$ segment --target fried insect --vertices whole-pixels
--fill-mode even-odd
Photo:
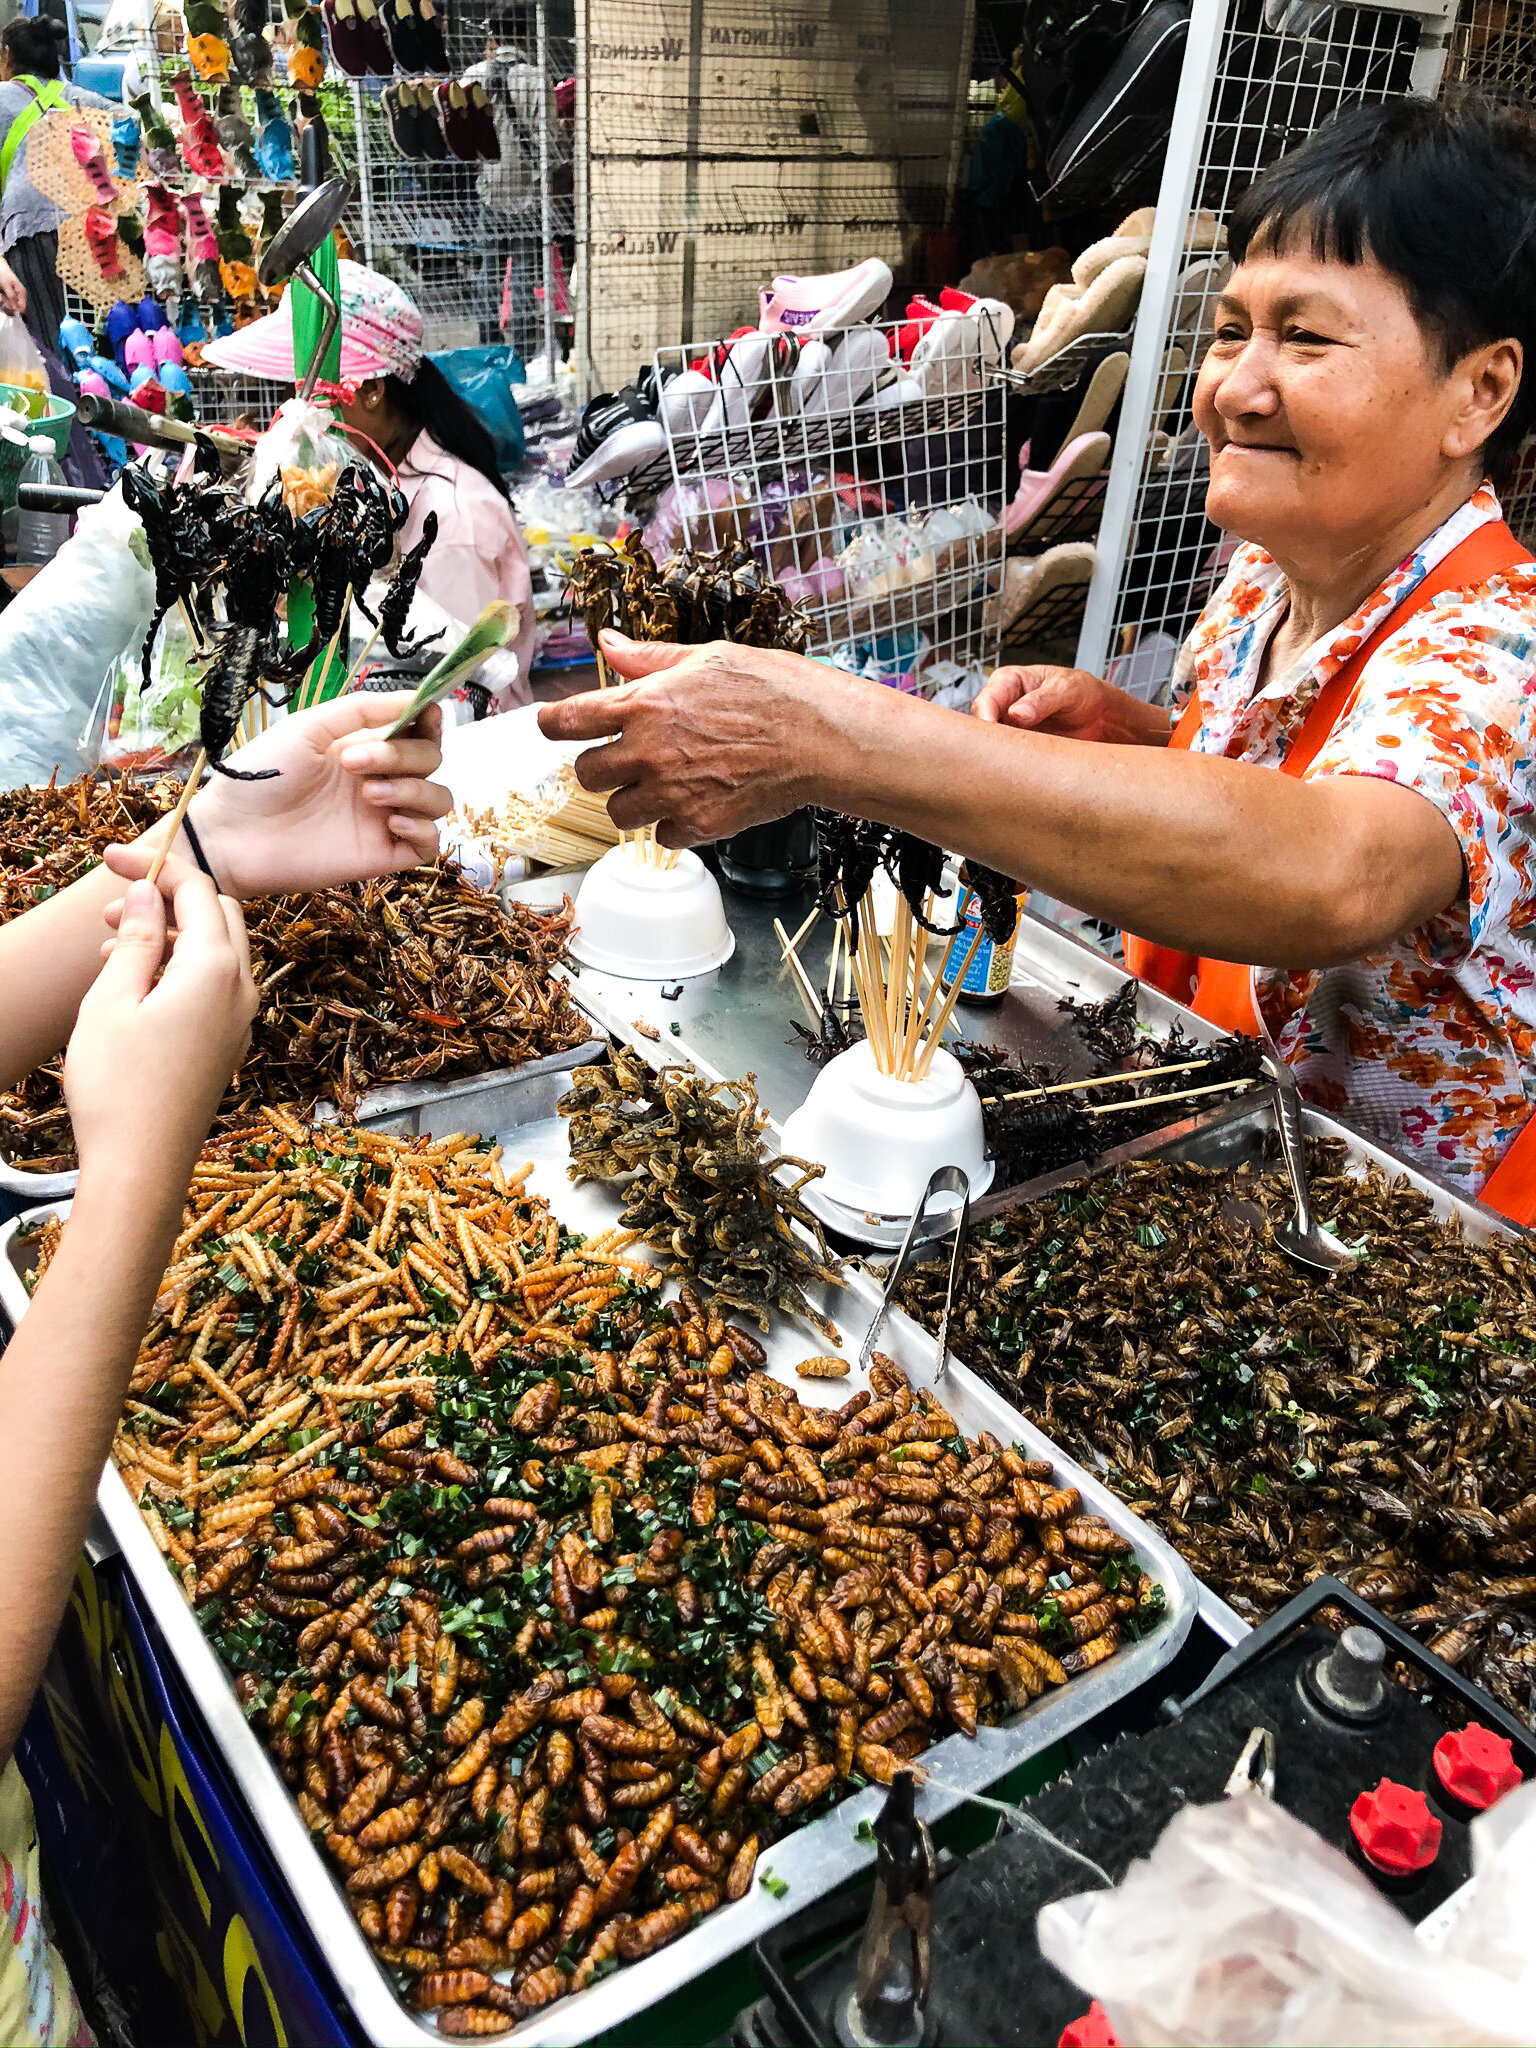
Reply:
[[[887,1782],[909,1755],[1003,1716],[1111,1652],[1117,1632],[1156,1619],[1159,1594],[1040,1462],[993,1441],[966,1442],[937,1398],[877,1355],[869,1387],[833,1413],[765,1373],[762,1346],[686,1283],[672,1304],[617,1228],[583,1243],[477,1141],[308,1128],[277,1111],[200,1157],[182,1232],[135,1369],[113,1456],[131,1494],[166,1534],[168,1562],[237,1681],[240,1699],[381,1958],[441,2032],[485,2033],[675,1938],[722,1901],[747,1896],[761,1851],[865,1777]],[[1092,1568],[1050,1587],[1047,1539]],[[316,1592],[275,1605],[270,1589],[302,1580]],[[989,1546],[1006,1525],[1007,1561]]]
[[[1524,1718],[1536,1715],[1536,1617],[1524,1577],[1536,1476],[1536,1421],[1528,1391],[1536,1353],[1536,1254],[1521,1240],[1473,1242],[1438,1219],[1424,1194],[1375,1170],[1349,1173],[1340,1147],[1314,1141],[1308,1161],[1320,1215],[1365,1254],[1355,1270],[1319,1281],[1288,1262],[1274,1235],[1291,1210],[1286,1175],[1259,1165],[1234,1172],[1148,1159],[1005,1211],[970,1232],[950,1332],[953,1349],[1169,1535],[1204,1581],[1255,1623],[1325,1572],[1338,1574]],[[1079,1579],[1049,1610],[1077,1630],[1096,1624],[1119,1589],[1116,1538],[1075,1508],[1046,1526],[1053,1567]],[[1076,1017],[1098,1055],[1142,1060],[1132,990]],[[919,1266],[902,1280],[900,1302],[930,1329],[942,1313],[942,1278]],[[1113,1649],[1113,1628],[1055,1650],[1070,1673]],[[1035,1481],[1013,1477],[1016,1498],[1051,1512]],[[1102,1589],[1075,1618],[1071,1610],[1096,1583]],[[1009,1633],[1020,1657],[1037,1645]]]
[[[805,1317],[834,1342],[837,1335],[804,1292],[815,1283],[839,1284],[839,1271],[819,1223],[799,1198],[800,1190],[824,1169],[768,1152],[762,1134],[767,1121],[750,1080],[710,1083],[692,1069],[669,1067],[654,1075],[634,1053],[621,1048],[607,1066],[578,1067],[558,1107],[568,1119],[572,1177],[620,1184],[624,1193],[623,1221],[724,1305],[746,1309],[767,1329],[771,1307]],[[789,1227],[799,1222],[814,1239],[814,1253]]]

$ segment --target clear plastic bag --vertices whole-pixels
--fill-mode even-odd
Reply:
[[[125,504],[116,485],[101,502],[80,511],[75,533],[0,615],[0,788],[47,781],[56,769],[63,780],[96,767],[103,730],[97,718],[107,676],[123,658],[137,658],[153,613],[155,584],[138,519]]]
[[[253,450],[247,496],[252,505],[265,495],[275,478],[281,477],[285,502],[296,518],[328,501],[342,468],[364,459],[326,407],[294,397],[280,406],[269,427],[261,434]]]
[[[1256,1792],[1185,1810],[1170,1823],[1149,1857],[1134,1863],[1118,1887],[1058,1901],[1042,1909],[1036,1923],[1045,1956],[1101,2004],[1124,2045],[1270,2043],[1276,2048],[1305,2048],[1305,2044],[1380,2044],[1380,2048],[1512,2048],[1531,2041],[1536,1998],[1536,1959],[1529,1932],[1536,1903],[1536,1787],[1528,1783],[1472,1825],[1476,1878],[1439,1952],[1347,1859],[1310,1829]]]
[[[95,738],[99,765],[120,770],[159,771],[199,739],[202,661],[180,609],[168,613],[157,633],[151,655],[149,685],[143,683],[140,642],[125,650],[107,674],[86,741]]]

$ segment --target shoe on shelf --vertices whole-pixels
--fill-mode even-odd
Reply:
[[[399,155],[406,160],[415,160],[418,153],[416,147],[416,109],[413,94],[409,93],[405,85],[397,82],[385,86],[381,91],[380,102],[390,140]]]
[[[1041,471],[1021,467],[1020,483],[1003,519],[1006,541],[1025,540],[1037,526],[1047,531],[1052,523],[1048,515],[1052,507],[1071,486],[1101,477],[1110,458],[1111,437],[1101,430],[1080,434],[1063,446],[1047,470]]]
[[[61,355],[67,367],[76,368],[89,361],[96,353],[95,342],[84,322],[75,317],[67,317],[59,324],[58,335]]]
[[[439,124],[451,155],[461,161],[478,161],[480,156],[477,126],[467,88],[457,80],[443,80],[434,87],[428,87],[435,99]]]
[[[975,314],[942,309],[912,350],[908,365],[911,377],[927,400],[942,400],[957,397],[979,387],[981,380],[981,322]]]
[[[1013,351],[1013,367],[1026,376],[1088,334],[1119,334],[1129,328],[1136,314],[1146,270],[1145,255],[1116,256],[1086,282],[1053,286],[1047,294],[1030,335]]]
[[[421,21],[411,0],[384,0],[383,17],[395,69],[408,74],[418,73],[427,68],[424,57]]]
[[[664,429],[657,418],[654,399],[643,395],[635,385],[627,385],[617,393],[595,396],[583,411],[565,481],[573,488],[624,478],[660,454],[667,444]]]
[[[1056,590],[1072,586],[1085,586],[1092,580],[1097,554],[1092,541],[1058,543],[1037,557],[1009,556],[1004,565],[1004,581],[1000,592],[988,599],[983,614],[985,630],[998,632],[1005,641],[1031,611]]]
[[[413,96],[416,110],[416,136],[418,156],[429,161],[446,161],[453,154],[443,125],[432,82],[424,78],[404,85],[403,91]]]
[[[709,416],[718,395],[717,385],[706,370],[691,367],[681,371],[666,382],[657,407],[658,417],[667,433],[675,438],[693,434]]]
[[[891,364],[889,340],[881,329],[867,325],[855,325],[826,343],[812,339],[802,344],[801,365],[796,371],[795,390],[801,416],[806,420],[843,418],[865,402]],[[825,350],[826,359],[817,375],[813,350]],[[812,355],[811,371],[804,368],[806,356]]]
[[[420,26],[421,41],[423,53],[422,68],[431,73],[446,73],[449,68],[442,22],[433,0],[415,0]]]
[[[470,84],[469,90],[478,141],[478,155],[482,161],[500,161],[501,146],[494,116],[485,87],[477,81]]]
[[[893,277],[888,265],[878,258],[870,258],[841,272],[809,277],[777,275],[760,294],[760,331],[767,332],[819,333],[852,325],[873,316],[890,292]]]
[[[360,78],[366,75],[366,63],[355,0],[321,0],[331,59],[337,69],[350,78]]]
[[[256,156],[263,175],[277,183],[291,182],[295,176],[295,160],[292,130],[277,92],[269,86],[256,86],[254,95],[258,124],[255,146]]]
[[[1014,310],[1002,299],[978,296],[957,287],[946,287],[940,292],[939,305],[941,310],[973,314],[977,317],[983,357],[990,367],[1000,367],[1005,360],[1015,323]]]

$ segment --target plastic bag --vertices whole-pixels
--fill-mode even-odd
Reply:
[[[297,518],[328,501],[342,468],[364,459],[324,406],[295,397],[280,406],[269,427],[261,434],[253,450],[247,500],[254,505],[280,476],[288,509]]]
[[[57,768],[62,780],[95,768],[101,735],[92,718],[109,672],[122,657],[138,656],[153,613],[155,585],[138,518],[125,505],[118,485],[101,502],[80,511],[75,533],[0,615],[0,788],[47,781]]]
[[[444,351],[429,358],[490,434],[495,445],[498,468],[509,472],[522,461],[526,447],[526,436],[513,387],[526,382],[523,364],[511,346],[488,345]]]
[[[127,648],[109,670],[82,747],[96,746],[98,764],[121,770],[162,771],[176,755],[199,740],[202,661],[180,609],[167,613],[152,648],[149,685],[143,684],[140,643]]]
[[[1477,1878],[1439,1954],[1346,1858],[1299,1821],[1256,1792],[1185,1810],[1170,1823],[1149,1857],[1135,1862],[1118,1887],[1058,1901],[1041,1909],[1037,1923],[1042,1953],[1102,2004],[1122,2044],[1171,2044],[1381,2044],[1381,2048],[1438,2048],[1438,2043],[1503,2048],[1530,2042],[1536,1967],[1529,1932],[1536,1895],[1536,1787],[1528,1783],[1471,1826]]]

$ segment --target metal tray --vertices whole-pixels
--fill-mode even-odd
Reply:
[[[98,1505],[237,1786],[328,1959],[349,2006],[371,2043],[431,2048],[443,2038],[421,2017],[406,2010],[355,1923],[343,1893],[312,1842],[290,1794],[238,1708],[230,1683],[112,1466],[98,1489]],[[975,1741],[953,1734],[925,1754],[921,1809],[930,1821],[1101,1713],[1165,1669],[1185,1640],[1197,1610],[1196,1581],[1169,1545],[967,1369],[951,1362],[941,1393],[966,1433],[987,1429],[1052,1462],[1064,1483],[1078,1486],[1089,1507],[1126,1535],[1165,1590],[1168,1611],[1159,1629],[1003,1725],[980,1730]],[[873,1863],[872,1848],[854,1838],[860,1822],[875,1818],[884,1795],[873,1786],[775,1845],[767,1860],[788,1888],[781,1900],[756,1885],[744,1900],[721,1907],[668,1947],[531,2017],[509,2037],[519,2043],[575,2044],[607,2032],[755,1940],[763,1931]],[[477,1122],[476,1102],[496,1113],[495,1133],[515,1161],[533,1160],[532,1183],[572,1229],[589,1232],[613,1223],[619,1205],[606,1188],[568,1180],[567,1128],[555,1105],[571,1083],[563,1073],[548,1073],[406,1111],[376,1127],[442,1134]],[[809,1402],[839,1404],[861,1384],[858,1374],[836,1383],[797,1380],[792,1366],[822,1341],[780,1316],[767,1340],[768,1368]],[[879,1299],[873,1282],[857,1273],[844,1290],[824,1289],[816,1305],[836,1321],[853,1358]],[[923,1384],[934,1381],[934,1341],[903,1317],[888,1325],[882,1347]],[[17,1320],[26,1307],[18,1217],[0,1231],[0,1307]]]
[[[361,1097],[354,1122],[366,1127],[413,1134],[418,1125],[398,1122],[402,1114],[427,1110],[436,1105],[468,1097],[483,1098],[486,1094],[544,1073],[565,1072],[600,1057],[606,1048],[602,1040],[589,1039],[566,1051],[548,1055],[518,1067],[447,1078],[391,1083],[369,1090]],[[35,1203],[73,1193],[78,1179],[77,1169],[57,1174],[39,1174],[0,1156],[0,1189],[29,1199]],[[339,1116],[333,1104],[323,1100],[316,1107],[315,1122],[335,1122]]]
[[[1132,1161],[1156,1158],[1230,1169],[1267,1160],[1276,1128],[1272,1093],[1268,1089],[1189,1118],[1170,1130],[1150,1133],[1103,1155],[1092,1168],[1079,1164],[1059,1169],[1019,1188],[993,1193],[972,1207],[972,1222],[979,1222],[1007,1208],[1042,1198],[1062,1188],[1098,1177]],[[1393,1179],[1405,1179],[1427,1197],[1438,1220],[1456,1224],[1469,1241],[1480,1244],[1500,1235],[1529,1241],[1535,1235],[1484,1204],[1456,1195],[1399,1154],[1368,1139],[1329,1114],[1301,1104],[1304,1135],[1341,1142],[1347,1153],[1347,1170],[1360,1175],[1373,1163]],[[1198,1582],[1200,1618],[1230,1644],[1248,1632],[1250,1624],[1203,1582]],[[898,1307],[891,1312],[891,1324],[921,1329]],[[913,1261],[940,1255],[935,1245],[918,1245]]]

